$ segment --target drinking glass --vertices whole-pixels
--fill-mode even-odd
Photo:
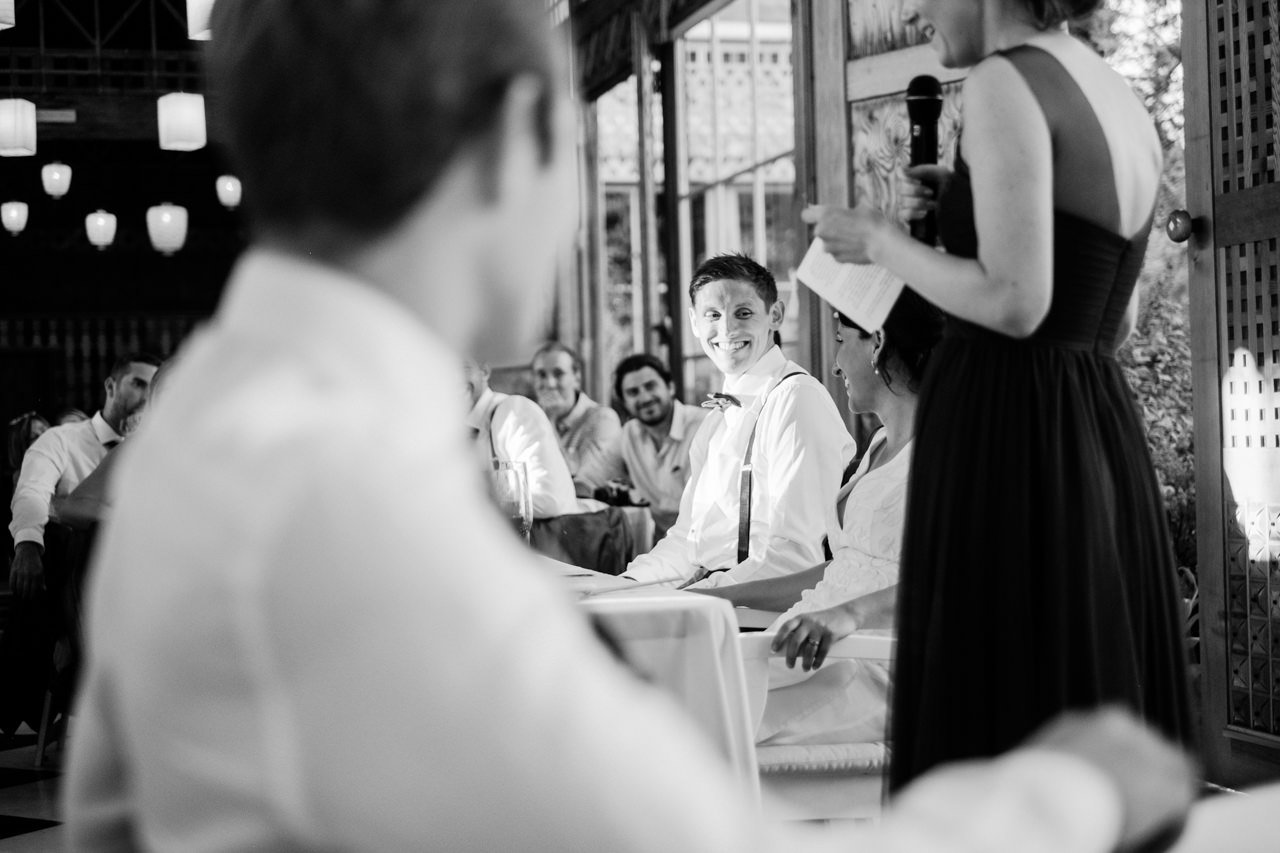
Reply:
[[[525,462],[516,461],[496,461],[492,472],[494,496],[501,511],[511,522],[518,535],[528,544],[532,522],[532,506]]]

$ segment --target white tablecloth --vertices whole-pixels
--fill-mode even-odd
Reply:
[[[746,700],[746,689],[735,616],[729,602],[711,597],[656,587],[626,589],[634,583],[604,576],[584,576],[569,567],[564,571],[568,584],[582,595],[580,605],[601,620],[616,638],[630,664],[654,684],[670,692],[725,755],[753,799],[758,799],[759,789],[752,723]]]

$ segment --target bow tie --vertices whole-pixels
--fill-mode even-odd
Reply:
[[[732,395],[718,392],[712,392],[707,395],[708,399],[701,403],[701,407],[723,411],[731,406],[736,406],[741,407],[742,404],[738,398]]]

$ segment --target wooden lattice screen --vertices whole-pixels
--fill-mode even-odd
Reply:
[[[47,354],[52,365],[51,387],[42,388],[39,401],[4,399],[5,411],[0,412],[6,419],[20,413],[15,409],[37,407],[47,417],[56,417],[58,407],[74,406],[91,413],[102,404],[104,379],[117,356],[133,351],[149,351],[161,357],[170,356],[200,318],[193,315],[163,315],[147,316],[125,315],[0,317],[0,360],[15,355]]]
[[[1231,734],[1280,746],[1280,562],[1280,287],[1277,276],[1280,211],[1277,207],[1275,99],[1280,92],[1280,67],[1273,61],[1280,38],[1280,20],[1267,0],[1217,1],[1210,6],[1209,22],[1211,143],[1215,225],[1219,359],[1221,378],[1222,453],[1226,500],[1225,607],[1228,667],[1227,725]]]

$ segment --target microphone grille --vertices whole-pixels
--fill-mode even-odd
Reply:
[[[940,82],[934,77],[930,75],[920,75],[915,77],[909,82],[906,93],[907,99],[918,98],[941,98],[942,90]]]

